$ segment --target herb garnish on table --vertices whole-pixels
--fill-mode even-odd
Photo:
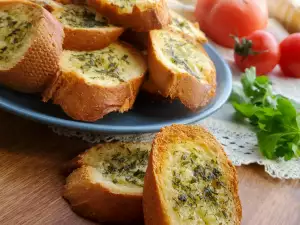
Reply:
[[[283,158],[287,160],[300,157],[300,120],[299,105],[293,101],[281,95],[274,94],[272,90],[272,84],[267,76],[256,76],[256,71],[254,67],[251,68],[246,70],[241,79],[242,87],[238,86],[234,86],[230,101],[237,112],[245,118],[246,118],[249,123],[255,127],[259,146],[261,152],[267,159],[274,159]]]

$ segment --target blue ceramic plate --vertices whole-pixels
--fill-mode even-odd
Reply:
[[[30,95],[18,93],[0,86],[0,108],[20,116],[46,124],[59,126],[84,131],[100,132],[107,134],[121,134],[154,132],[165,126],[176,123],[187,124],[198,121],[207,117],[220,108],[227,100],[231,92],[232,84],[232,75],[228,66],[215,50],[209,45],[204,46],[215,65],[217,73],[217,93],[215,98],[204,108],[196,112],[191,112],[184,107],[178,100],[171,103],[165,102],[154,102],[144,101],[138,98],[133,109],[128,112],[122,114],[118,113],[112,113],[106,116],[102,119],[96,122],[92,123],[75,121],[64,114],[60,107],[49,103],[46,104],[41,102],[39,96]]]

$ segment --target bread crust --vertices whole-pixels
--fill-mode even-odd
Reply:
[[[63,29],[60,23],[46,10],[40,6],[25,0],[8,0],[4,1],[0,1],[0,7],[10,4],[22,3],[36,7],[39,7],[42,12],[42,15],[35,28],[31,43],[29,48],[18,63],[11,69],[0,71],[0,83],[13,89],[21,92],[32,93],[42,92],[57,75],[59,58],[62,52],[62,46],[64,35]]]
[[[161,61],[155,48],[154,47],[155,42],[155,38],[151,30],[149,39],[148,52],[149,79],[154,86],[153,88],[146,87],[152,91],[157,89],[160,94],[165,97],[169,97],[172,99],[178,98],[186,107],[193,111],[198,109],[207,105],[211,99],[215,96],[216,90],[216,73],[214,64],[210,61],[211,66],[213,69],[210,74],[207,75],[208,79],[208,83],[205,84],[200,82],[197,78],[187,73],[182,73],[176,72],[169,68],[167,66],[163,61]],[[207,54],[201,44],[194,42],[203,53],[207,55]],[[174,32],[170,31],[171,35]],[[192,42],[194,40],[188,40]]]
[[[67,72],[61,71],[59,76],[56,79],[43,94],[43,101],[46,102],[50,99],[52,99],[54,104],[60,105],[66,114],[76,120],[94,122],[111,112],[117,111],[122,113],[132,108],[140,88],[143,82],[146,69],[146,64],[143,64],[144,73],[137,77],[126,82],[123,82],[118,85],[107,87],[87,82],[84,78],[79,76],[74,72]],[[132,51],[137,51],[126,44],[122,44]],[[144,59],[140,55],[140,60]]]
[[[124,31],[124,28],[115,26],[107,27],[83,28],[76,28],[72,27],[62,24],[64,27],[65,39],[64,37],[63,49],[70,50],[87,51],[94,50],[98,50],[106,47],[110,44],[116,41],[119,37]],[[52,6],[51,11],[55,18],[57,12],[58,13],[64,10],[64,6],[61,5],[57,7]]]
[[[222,147],[215,138],[215,137],[203,128],[199,126],[173,125],[172,126],[163,128],[155,137],[149,159],[149,162],[144,181],[143,202],[145,225],[171,225],[170,218],[166,211],[166,202],[161,191],[163,189],[161,180],[165,178],[161,176],[165,162],[168,158],[166,157],[167,151],[167,145],[176,141],[187,141],[200,142],[204,144],[216,154],[217,154],[228,179],[228,186],[233,196],[235,207],[235,225],[239,225],[241,223],[242,211],[240,200],[238,194],[238,183],[236,169],[228,159]]]
[[[142,50],[148,49],[147,48],[149,43],[149,32],[136,32],[130,29],[128,29],[121,35],[121,39],[132,44]],[[190,25],[195,29],[199,30],[199,34],[197,35],[192,35],[185,32],[181,30],[182,31],[180,31],[176,29],[172,26],[172,22],[165,28],[181,34],[186,37],[192,39],[194,39],[200,43],[205,43],[208,41],[205,36],[200,29],[198,23],[196,22],[194,23],[186,19],[189,24]],[[180,18],[185,19],[181,15],[172,10],[169,10],[171,20],[174,18]]]
[[[89,84],[81,77],[77,76],[77,74],[72,72],[70,73],[66,73],[62,72],[51,89],[46,92],[43,99],[45,102],[50,98],[52,98],[54,104],[60,105],[67,115],[76,120],[94,122],[111,112],[115,111],[124,112],[129,110],[133,105],[140,87],[143,81],[143,75],[126,83],[122,83],[116,86],[110,87],[105,87],[95,84]]]
[[[51,12],[56,7],[60,6],[60,4],[58,4],[58,2],[54,0],[26,0],[31,2],[33,2],[31,3],[37,4],[46,9],[46,10]]]
[[[153,82],[149,79],[147,79],[147,81],[146,79],[142,85],[141,90],[146,92],[152,95],[161,95],[158,89]]]
[[[203,37],[199,36],[196,38],[196,42],[197,40],[198,42],[203,44],[208,43],[208,39],[206,38],[205,33],[203,33],[200,27],[198,22],[194,22],[192,23],[195,28],[200,30],[203,34],[204,35]],[[190,37],[192,37],[191,35]]]
[[[132,222],[136,224],[143,221],[142,198],[142,193],[138,194],[130,194],[114,193],[100,183],[93,182],[93,168],[89,166],[84,166],[74,171],[67,179],[66,184],[64,188],[63,195],[70,203],[73,211],[82,216],[99,222]]]
[[[92,176],[95,172],[93,167],[85,160],[91,158],[90,151],[95,148],[102,152],[106,152],[112,150],[105,147],[123,144],[119,142],[115,144],[113,143],[99,144],[93,147],[80,154],[66,164],[65,168],[67,172],[72,173],[67,179],[64,188],[63,195],[70,203],[74,211],[78,214],[90,219],[101,222],[114,222],[130,224],[141,224],[143,220],[142,191],[138,193],[128,193],[125,191],[122,193],[115,193],[100,182],[95,182],[94,176]],[[125,144],[152,145],[149,143],[135,143],[131,142],[129,143],[122,143]]]
[[[56,2],[63,4],[72,4],[85,5],[86,4],[86,0],[53,0]]]
[[[193,35],[192,35],[181,30],[182,31],[180,31],[176,29],[170,25],[168,28],[174,32],[181,33],[181,34],[189,39],[196,39],[194,40],[200,43],[200,44],[207,43],[208,41],[205,35],[201,30],[199,26],[198,22],[193,22],[185,18],[181,15],[173,10],[170,10],[170,12],[172,19],[174,18],[178,18],[185,19],[189,24],[190,25],[195,29],[199,31],[200,32],[196,35],[194,32]]]
[[[136,31],[142,32],[143,31],[148,31],[154,29],[160,29],[166,26],[170,23],[170,17],[166,1],[165,0],[161,0],[156,3],[152,5],[148,9],[144,10],[139,9],[136,5],[135,7],[134,5],[132,13],[125,13],[119,12],[118,7],[117,7],[102,0],[87,0],[88,5],[92,7],[97,11],[103,15],[107,17],[112,24],[120,25],[126,28],[131,28]]]
[[[78,29],[67,27],[64,28],[65,35],[64,44],[63,43],[63,48],[67,50],[76,50],[81,51],[98,50],[106,47],[110,44],[116,41],[117,41],[118,37],[123,33],[124,29],[125,28],[117,27],[99,28],[87,29],[81,28],[83,29]]]

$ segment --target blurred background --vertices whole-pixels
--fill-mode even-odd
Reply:
[[[287,31],[291,33],[300,32],[300,0],[268,0],[269,15],[274,18],[278,20],[285,28]]]

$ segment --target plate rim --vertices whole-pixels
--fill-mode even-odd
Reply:
[[[135,126],[109,125],[95,124],[87,122],[73,120],[69,120],[55,117],[36,112],[29,111],[15,105],[7,104],[1,100],[1,95],[0,98],[0,108],[6,111],[19,116],[25,118],[45,124],[49,125],[62,127],[80,131],[85,131],[101,133],[108,134],[122,134],[145,133],[151,133],[159,131],[162,127],[161,124]],[[225,104],[229,97],[231,93],[232,89],[232,73],[229,66],[225,61],[215,49],[214,47],[209,44],[204,45],[211,50],[220,60],[225,73],[227,74],[227,82],[230,87],[225,89],[223,94],[218,101],[216,105],[211,106],[208,111],[199,112],[199,114],[193,117],[189,118],[185,118],[174,120],[170,122],[166,122],[163,126],[180,123],[181,124],[190,124],[201,120],[211,115],[221,108]]]

